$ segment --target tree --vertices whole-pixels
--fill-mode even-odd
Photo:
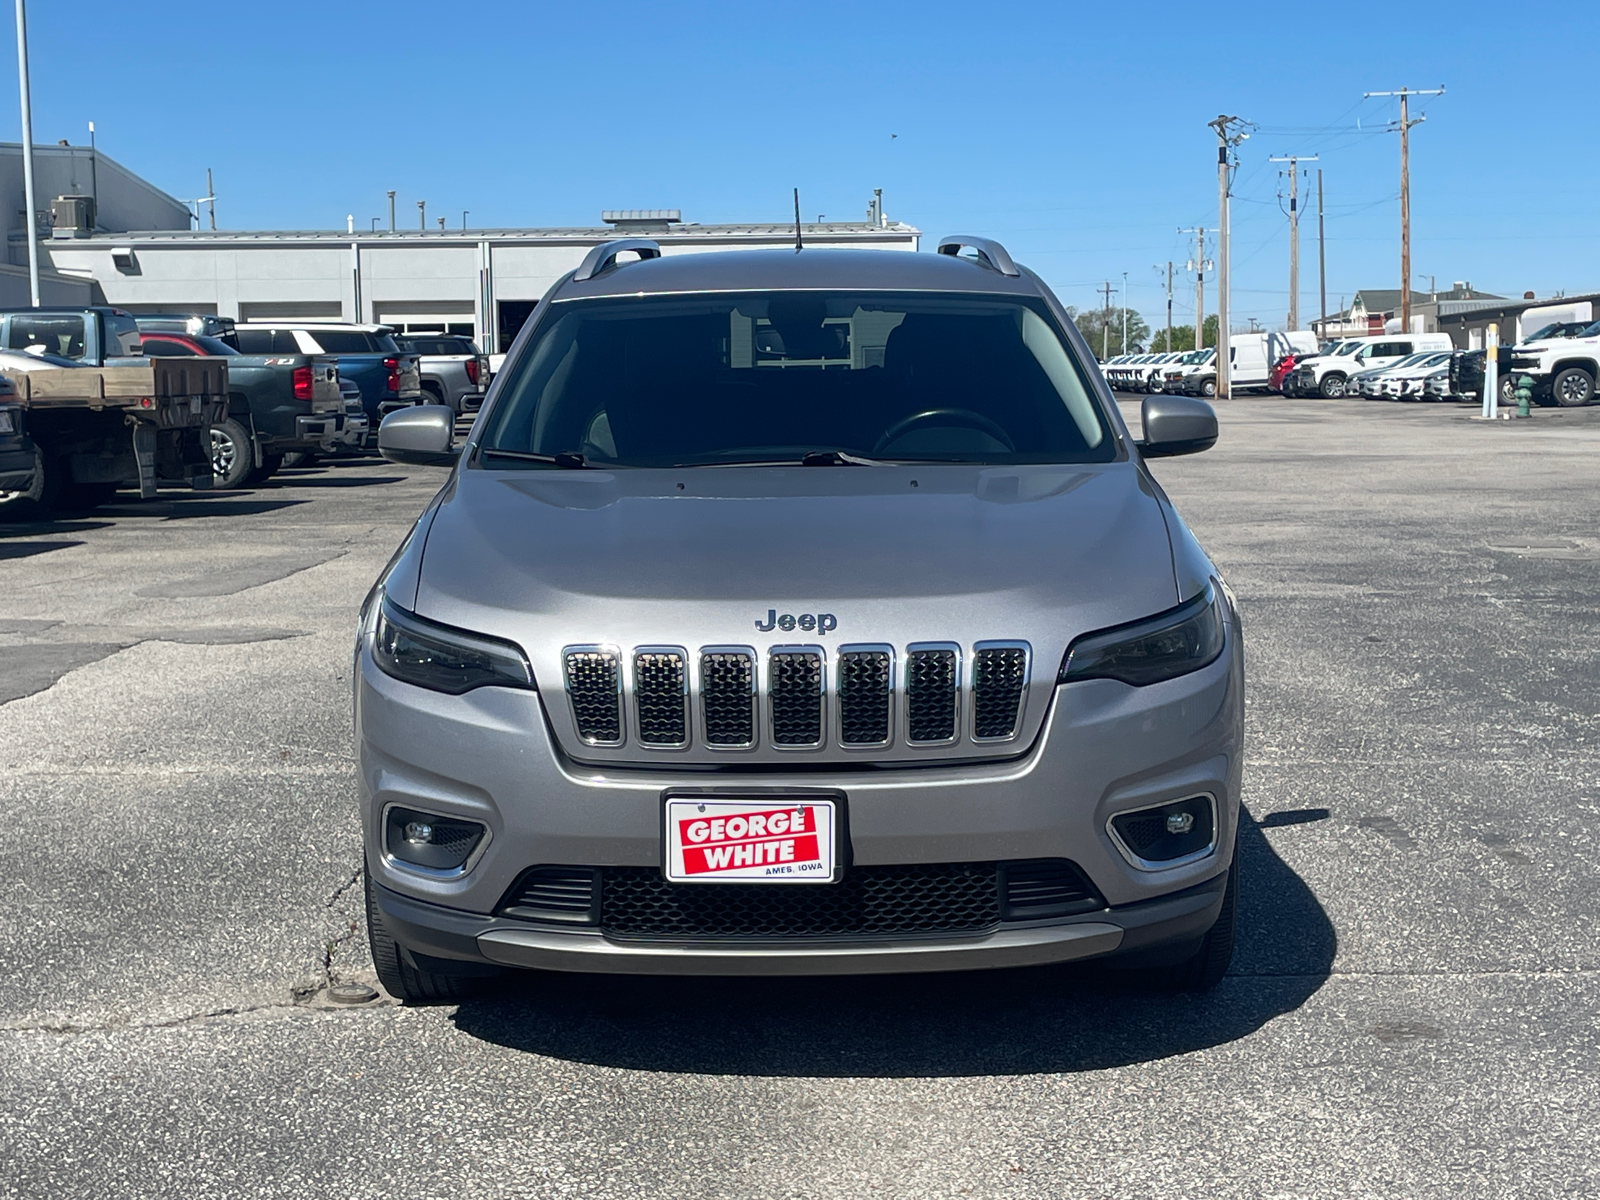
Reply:
[[[1109,331],[1107,327],[1107,309],[1078,310],[1069,306],[1067,311],[1095,354],[1103,359],[1125,353],[1139,352],[1147,345],[1150,335],[1149,327],[1140,314],[1132,309],[1126,309],[1127,349],[1123,345],[1123,327],[1124,311],[1121,307],[1109,309]]]
[[[1170,350],[1184,352],[1194,349],[1194,329],[1192,325],[1177,325],[1172,327],[1172,342]],[[1170,348],[1166,345],[1166,330],[1164,326],[1154,331],[1149,337],[1148,344],[1150,350],[1157,352],[1165,351]],[[1204,327],[1205,342],[1207,346],[1215,346],[1218,326],[1215,314],[1205,318]]]

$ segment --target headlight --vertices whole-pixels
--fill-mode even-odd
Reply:
[[[382,601],[374,633],[373,654],[379,668],[393,677],[423,688],[458,695],[482,686],[500,686],[533,689],[533,680],[527,660],[517,645],[426,621],[395,606],[386,596]]]
[[[1070,645],[1057,679],[1062,683],[1095,678],[1112,678],[1138,687],[1167,680],[1206,667],[1221,654],[1224,643],[1223,618],[1213,588],[1209,584],[1202,595],[1166,613],[1136,623],[1080,637]]]
[[[8,409],[0,408],[0,434],[12,434],[16,432],[16,427],[13,413]]]

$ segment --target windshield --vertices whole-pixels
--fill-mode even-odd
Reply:
[[[556,304],[516,362],[487,422],[479,456],[497,467],[519,465],[511,455],[581,455],[588,463],[642,467],[709,466],[733,462],[794,463],[810,452],[828,451],[892,461],[1012,463],[1109,461],[1117,453],[1110,429],[1081,368],[1042,303],[991,298],[916,294],[791,292],[579,301]]]

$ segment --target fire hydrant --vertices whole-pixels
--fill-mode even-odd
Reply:
[[[1521,418],[1527,418],[1531,416],[1530,405],[1532,394],[1533,380],[1528,375],[1519,375],[1516,381],[1515,394],[1517,402],[1516,417]]]

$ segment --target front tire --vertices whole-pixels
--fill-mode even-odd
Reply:
[[[1215,380],[1206,380],[1201,387],[1201,395],[1208,399],[1216,396],[1217,388]]]
[[[227,490],[243,487],[253,468],[253,443],[249,430],[238,420],[230,416],[211,428],[211,454],[215,488]]]
[[[1152,984],[1159,990],[1173,992],[1205,992],[1215,987],[1225,976],[1233,955],[1235,938],[1238,877],[1239,871],[1238,848],[1236,842],[1233,862],[1230,868],[1222,906],[1216,921],[1203,939],[1196,953],[1187,960],[1153,972]]]
[[[1322,397],[1330,399],[1339,398],[1345,395],[1345,377],[1335,374],[1324,377],[1320,384],[1319,390]]]
[[[372,959],[380,982],[391,995],[406,1004],[449,1004],[469,998],[482,988],[482,977],[449,975],[419,969],[400,948],[387,929],[382,913],[375,900],[373,884],[369,873],[363,870],[366,915]]]
[[[1552,394],[1557,404],[1563,407],[1576,407],[1588,405],[1593,402],[1595,393],[1595,380],[1589,372],[1580,367],[1569,367],[1558,373],[1552,381]]]

